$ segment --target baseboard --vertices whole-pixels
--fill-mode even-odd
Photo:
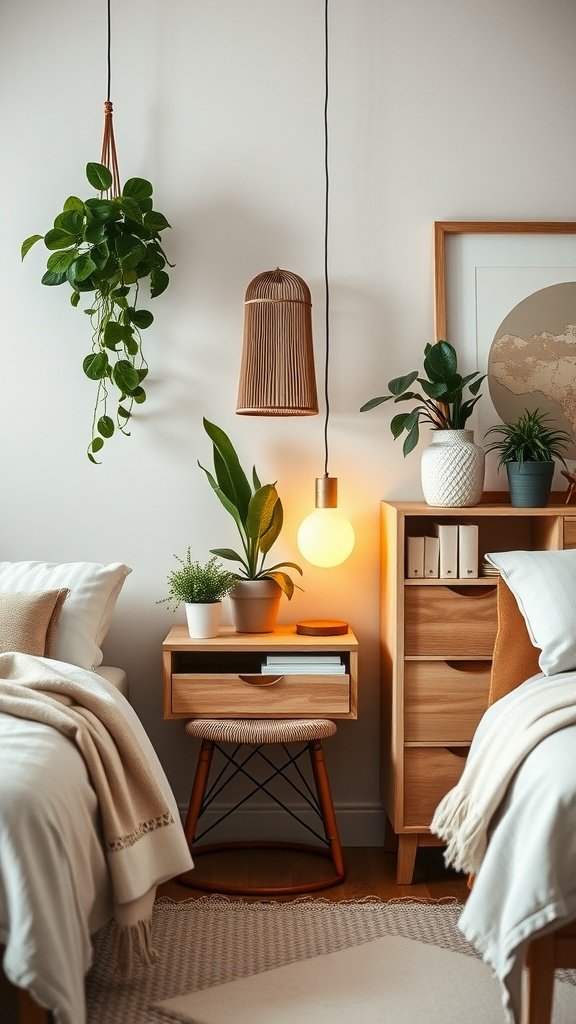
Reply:
[[[231,803],[221,803],[207,810],[202,817],[198,834],[214,825],[203,841],[238,841],[244,839],[280,839],[288,841],[315,842],[314,837],[285,811],[273,805],[263,805],[237,809],[219,825],[215,826],[216,822],[232,808]],[[381,805],[340,804],[335,806],[341,842],[345,846],[365,846],[384,847],[385,815]],[[321,830],[321,823],[305,805],[288,804],[289,811],[317,831]],[[186,807],[180,807],[183,821],[186,813]]]

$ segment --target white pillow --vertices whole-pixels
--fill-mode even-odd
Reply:
[[[525,620],[530,638],[534,646],[541,649],[539,664],[542,671],[547,676],[576,669],[576,550],[555,551],[509,551],[486,554],[487,560],[500,571],[506,583],[514,595]]]
[[[106,566],[88,562],[55,563],[31,561],[18,562],[0,562],[0,593],[40,591],[68,588],[69,594],[62,609],[51,657],[90,670],[101,664],[103,656],[100,647],[109,629],[116,602],[126,577],[132,570],[122,563],[112,563]]]

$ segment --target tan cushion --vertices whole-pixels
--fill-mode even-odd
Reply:
[[[12,651],[33,655],[50,657],[52,651],[63,604],[69,592],[67,588],[38,592],[23,592],[0,594],[0,653]]]
[[[519,608],[515,597],[503,578],[499,578],[497,592],[498,625],[494,648],[489,695],[489,704],[503,696],[532,676],[541,671],[539,664],[540,649],[534,646],[530,639],[524,617]]]
[[[67,588],[70,594],[62,610],[61,619],[52,655],[55,659],[92,670],[103,662],[101,646],[110,626],[115,606],[126,577],[132,570],[123,563],[112,563],[105,565],[89,562],[54,563],[33,561],[0,562],[0,593],[37,592]]]

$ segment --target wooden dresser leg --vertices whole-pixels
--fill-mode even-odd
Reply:
[[[397,870],[396,881],[398,885],[408,885],[412,884],[417,850],[418,846],[418,834],[400,834],[398,837]]]
[[[527,962],[527,985],[523,1002],[522,1024],[550,1024],[552,1017],[552,1011],[554,980],[554,940],[553,935],[547,935],[533,941],[528,949]]]

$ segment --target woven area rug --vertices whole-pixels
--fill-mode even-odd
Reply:
[[[219,896],[209,896],[179,903],[162,899],[155,905],[153,926],[159,961],[152,969],[139,969],[130,982],[119,982],[115,975],[117,953],[115,932],[109,925],[96,935],[94,965],[87,979],[88,1024],[165,1024],[179,1019],[187,1023],[190,1018],[174,1016],[174,1011],[157,1005],[173,997],[202,990],[300,961],[367,943],[388,936],[398,936],[472,957],[483,968],[475,952],[457,930],[456,924],[461,911],[461,905],[451,900],[434,903],[400,900],[385,903],[375,899],[367,899],[357,902],[338,902],[307,898],[283,904],[270,902],[252,904]],[[304,1018],[297,1013],[294,1018],[305,1024]],[[228,1024],[237,1018],[233,1016],[220,1024]],[[421,1015],[417,1024],[428,1018]]]

